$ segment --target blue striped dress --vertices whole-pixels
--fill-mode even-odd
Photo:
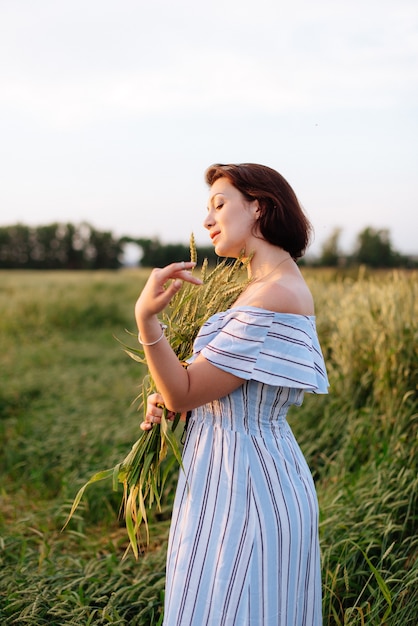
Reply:
[[[322,625],[320,560],[318,538],[318,505],[311,473],[286,420],[288,407],[302,404],[304,392],[327,393],[328,380],[313,317],[278,313],[246,305],[213,315],[202,328],[195,342],[193,359],[200,353],[212,364],[243,379],[243,384],[231,394],[192,410],[183,453],[184,472],[180,472],[173,512],[168,551],[164,626],[318,626]]]

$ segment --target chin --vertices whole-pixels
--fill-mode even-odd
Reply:
[[[215,245],[215,246],[214,250],[217,256],[227,258],[238,258],[241,254],[235,250],[224,247],[220,244],[219,245]]]
[[[221,244],[217,245],[215,243],[214,250],[216,255],[220,257],[227,256],[225,253],[223,248]]]
[[[227,252],[223,250],[219,250],[215,248],[215,253],[218,257],[223,258],[237,258],[237,256],[231,253]]]

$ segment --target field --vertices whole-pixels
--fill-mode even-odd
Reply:
[[[139,434],[140,411],[136,400],[144,370],[124,353],[118,340],[131,341],[124,329],[134,330],[133,304],[147,274],[139,269],[114,272],[0,272],[0,477],[0,624],[62,625],[125,624],[152,626],[161,623],[166,545],[175,476],[170,479],[162,513],[151,513],[151,545],[136,562],[131,553],[122,560],[128,542],[124,525],[118,516],[122,493],[113,492],[110,482],[91,486],[66,531],[61,531],[77,490],[94,472],[111,467],[126,455]],[[323,573],[324,625],[415,625],[418,612],[418,546],[417,473],[418,373],[418,275],[413,273],[369,273],[363,270],[350,276],[334,272],[306,270],[306,276],[316,298],[319,333],[329,372],[331,391],[330,396],[306,396],[303,406],[288,417],[315,476],[321,511],[320,527]]]

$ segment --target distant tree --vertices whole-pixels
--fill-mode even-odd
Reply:
[[[138,239],[124,237],[124,241],[135,243],[138,245],[142,252],[141,257],[139,262],[141,266],[146,267],[157,267],[160,265],[161,253],[161,244],[158,238],[151,239],[147,238],[136,238]]]
[[[400,254],[393,250],[390,238],[389,231],[385,229],[378,230],[371,227],[367,227],[363,231],[359,233],[353,257],[356,262],[376,268],[389,268],[398,266],[401,262],[402,258]]]
[[[179,243],[175,244],[162,244],[158,238],[151,239],[123,237],[121,241],[124,243],[134,243],[138,245],[142,252],[139,263],[143,267],[161,267],[173,262],[190,259],[190,249],[188,245]],[[218,259],[212,247],[197,247],[198,265],[207,257],[212,264]]]
[[[0,228],[0,267],[7,269],[100,269],[115,269],[121,266],[122,245],[120,239],[116,238],[109,232],[99,232],[86,223],[78,225],[54,223],[46,226],[30,227],[20,224]]]
[[[19,223],[9,227],[2,227],[0,230],[0,267],[5,269],[14,268],[22,268],[31,266],[31,229],[27,226]]]
[[[52,224],[31,229],[30,239],[31,243],[31,267],[37,269],[56,269],[66,266],[66,261],[59,237],[59,230],[60,226],[57,222]]]
[[[120,259],[122,255],[123,249],[120,239],[115,239],[110,231],[100,232],[90,227],[89,239],[85,250],[87,265],[93,269],[117,269],[120,265]]]
[[[340,244],[341,228],[335,228],[332,232],[328,239],[322,244],[319,260],[319,264],[323,266],[332,267],[338,266],[342,257],[342,253],[340,248]]]
[[[84,269],[84,242],[80,235],[79,229],[80,228],[71,223],[59,225],[57,234],[60,244],[60,248],[63,260],[64,267],[70,270]]]

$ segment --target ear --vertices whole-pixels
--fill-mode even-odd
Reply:
[[[261,212],[261,208],[258,199],[255,199],[252,204],[252,209],[254,218],[257,220],[260,218]]]

